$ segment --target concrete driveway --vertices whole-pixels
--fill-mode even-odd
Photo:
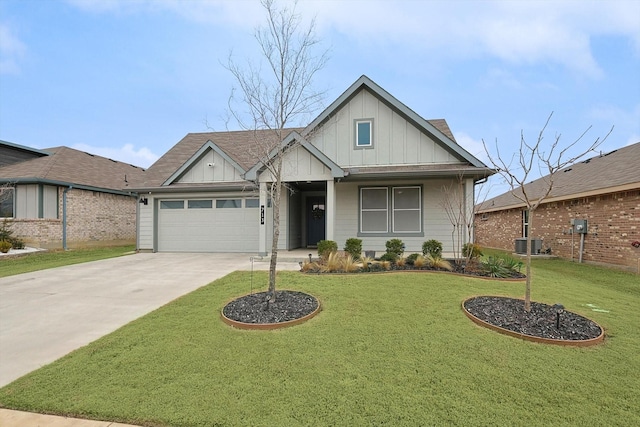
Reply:
[[[216,254],[144,253],[0,278],[0,387],[97,339],[173,300],[236,270],[250,270],[250,254]],[[298,269],[298,263],[279,262],[279,269]],[[268,262],[255,262],[254,269],[268,269]]]

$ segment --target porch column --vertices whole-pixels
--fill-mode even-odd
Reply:
[[[475,197],[475,188],[473,178],[469,178],[465,180],[464,190],[465,192],[464,196],[465,214],[465,227],[470,226],[472,230],[465,230],[464,243],[475,243],[475,236],[474,223],[475,219],[474,215]]]
[[[335,211],[336,205],[335,184],[333,179],[331,179],[326,181],[326,196],[325,207],[326,227],[325,240],[334,240],[335,232]]]
[[[259,238],[258,255],[262,256],[266,256],[268,254],[267,247],[267,199],[268,201],[267,192],[267,184],[264,182],[260,182],[259,187],[259,204],[260,208],[259,217]]]

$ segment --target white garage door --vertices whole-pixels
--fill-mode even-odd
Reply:
[[[225,199],[184,199],[160,200],[158,214],[158,250],[168,252],[256,252],[258,247],[259,213],[259,199],[239,198],[227,198]]]

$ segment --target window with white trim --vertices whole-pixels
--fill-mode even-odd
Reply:
[[[242,206],[242,199],[217,199],[216,202],[216,208],[220,209],[221,208],[241,208]]]
[[[166,200],[160,202],[160,209],[184,209],[184,200]]]
[[[422,203],[421,186],[391,186],[387,187],[360,187],[360,234],[393,235],[422,234]]]
[[[529,231],[529,210],[523,210],[522,213],[522,222],[523,224],[522,229],[522,233],[523,237],[528,237]]]
[[[259,199],[257,198],[247,198],[249,199],[245,199],[245,208],[258,208],[259,206]]]
[[[373,119],[367,119],[365,120],[355,120],[355,144],[356,148],[373,147]]]
[[[376,187],[374,188],[360,188],[360,231],[363,233],[388,233],[388,187]]]
[[[14,215],[14,195],[15,193],[13,188],[0,188],[0,218],[12,218]]]
[[[210,200],[188,200],[188,209],[211,209],[212,207],[212,200],[208,199]]]
[[[393,216],[392,221],[394,233],[417,233],[421,232],[421,187],[393,187]]]

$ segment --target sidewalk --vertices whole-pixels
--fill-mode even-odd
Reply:
[[[138,427],[133,425],[127,424],[116,423],[108,421],[101,421],[87,420],[50,415],[45,415],[5,409],[0,409],[0,426],[5,427]]]

